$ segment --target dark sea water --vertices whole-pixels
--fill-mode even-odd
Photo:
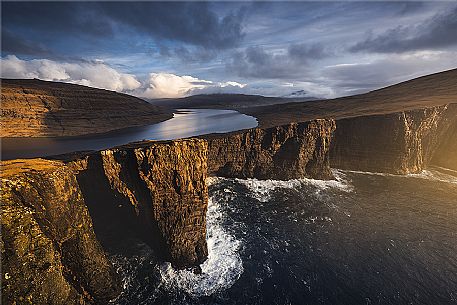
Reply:
[[[242,114],[233,110],[209,109],[179,109],[173,114],[173,118],[160,123],[140,127],[136,127],[100,134],[70,137],[44,138],[3,138],[1,144],[2,160],[21,158],[41,157],[67,153],[76,151],[97,150],[105,149],[137,141],[146,140],[167,140],[190,137],[212,133],[224,133],[244,129],[256,127],[258,125],[257,121],[254,117]]]
[[[124,279],[124,292],[113,304],[421,304],[457,304],[457,178],[431,169],[420,174],[404,176],[342,171],[334,171],[338,180],[326,181],[307,179],[284,181],[268,181],[215,178],[210,178],[210,199],[207,217],[209,258],[202,266],[203,274],[197,275],[189,271],[175,271],[167,262],[157,267],[153,262],[149,248],[141,243],[130,256],[110,256]]]

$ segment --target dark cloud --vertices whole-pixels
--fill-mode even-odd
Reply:
[[[148,2],[144,3],[105,3],[99,4],[103,12],[115,20],[139,31],[150,34],[155,37],[180,41],[201,46],[215,48],[224,48],[231,47],[238,44],[241,40],[243,36],[241,23],[244,15],[240,12],[232,12],[221,18],[215,12],[211,10],[210,4],[203,2],[181,3],[152,3]]]
[[[243,37],[242,26],[243,16],[242,12],[230,12],[220,17],[211,8],[210,4],[201,2],[183,3],[136,2],[132,3],[122,2],[83,2],[79,3],[71,2],[19,2],[15,3],[5,2],[2,6],[2,23],[3,33],[10,32],[26,34],[28,39],[40,39],[44,42],[55,42],[59,40],[78,38],[86,39],[111,40],[113,36],[121,34],[130,34],[165,40],[181,42],[206,48],[221,49],[236,46]],[[117,42],[122,43],[123,36],[119,36]]]
[[[4,55],[12,54],[17,55],[25,55],[48,56],[53,53],[42,44],[38,43],[39,44],[24,39],[8,31],[3,31],[1,39],[2,51]]]
[[[407,1],[405,2],[392,2],[392,4],[397,6],[398,10],[397,12],[396,10],[396,14],[400,16],[406,15],[418,12],[425,9],[425,4],[424,2],[414,1]]]
[[[207,62],[216,58],[218,52],[213,49],[208,49],[201,47],[191,49],[181,46],[174,49],[171,56],[180,58],[183,61],[187,63],[196,63]]]
[[[308,68],[310,62],[327,57],[332,53],[320,44],[304,44],[293,44],[281,53],[268,52],[261,47],[250,47],[241,52],[235,53],[231,61],[227,66],[228,70],[237,74],[238,76],[254,78],[279,79],[292,79],[296,78],[303,79]]]
[[[300,60],[321,59],[329,56],[333,53],[329,49],[325,47],[321,44],[313,44],[311,45],[304,43],[300,44],[293,44],[289,46],[288,51],[289,56]]]
[[[351,47],[350,50],[356,52],[361,51],[380,52],[378,53],[402,52],[427,49],[435,49],[457,45],[457,7],[438,14],[431,18],[415,25],[401,26],[388,30],[381,34],[374,36],[371,33],[368,38]]]
[[[287,56],[285,55],[275,55],[268,53],[261,47],[250,47],[243,51],[235,53],[230,63],[227,65],[227,69],[239,76],[251,78],[289,78],[294,71],[289,70],[291,65]]]
[[[33,37],[33,33],[39,33],[41,37],[50,37],[55,38],[55,34],[61,34],[63,38],[68,37],[72,35],[85,36],[105,37],[113,34],[112,27],[109,21],[105,16],[101,15],[95,10],[97,4],[93,3],[57,2],[4,2],[2,5],[2,28],[12,32],[26,33]]]

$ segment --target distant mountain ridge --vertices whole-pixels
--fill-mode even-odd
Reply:
[[[207,108],[230,109],[237,109],[249,107],[254,107],[288,103],[292,101],[299,102],[310,100],[306,98],[268,97],[259,95],[231,94],[206,94],[202,95],[195,95],[187,97],[174,99],[160,99],[148,100],[152,105],[163,106],[174,108]]]
[[[300,90],[294,91],[286,95],[281,96],[287,98],[305,98],[308,100],[317,100],[318,98],[310,96],[308,92],[302,89]]]

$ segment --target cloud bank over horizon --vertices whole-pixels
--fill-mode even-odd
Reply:
[[[57,81],[70,83],[127,93],[140,97],[153,99],[156,98],[178,98],[196,94],[227,93],[235,92],[243,89],[247,85],[231,81],[221,83],[204,80],[185,75],[181,76],[169,73],[150,73],[148,79],[142,81],[132,74],[122,73],[112,68],[101,61],[76,63],[60,62],[44,59],[22,60],[12,54],[0,59],[2,68],[1,73],[3,78],[37,79],[48,81]]]
[[[230,2],[132,2],[2,2],[2,43],[1,76],[8,78],[35,78],[79,84],[123,92],[146,98],[174,98],[197,94],[222,93],[236,93],[284,96],[296,91],[305,91],[308,96],[328,98],[365,92],[416,77],[457,67],[457,4],[452,2],[406,2]]]

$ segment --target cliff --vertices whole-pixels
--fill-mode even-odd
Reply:
[[[443,130],[441,134],[441,140],[437,144],[436,149],[430,161],[431,165],[439,166],[457,171],[457,104],[451,104],[448,111],[443,119],[444,123],[449,126],[447,130]]]
[[[179,268],[197,265],[203,262],[207,257],[206,236],[206,214],[208,195],[205,181],[207,174],[207,146],[205,141],[196,139],[163,142],[143,142],[94,153],[68,164],[79,171],[77,178],[87,205],[95,224],[95,230],[103,245],[113,251],[120,238],[130,239],[134,237],[150,245],[155,252],[158,259],[170,261],[174,266]]]
[[[209,174],[218,176],[244,178],[273,179],[284,180],[307,177],[322,179],[332,179],[329,163],[329,154],[330,144],[336,123],[332,120],[315,120],[310,122],[296,123],[264,129],[260,128],[251,129],[226,135],[216,135],[204,136],[208,141],[208,168]]]
[[[405,111],[382,115],[363,116],[359,117],[337,120],[334,140],[331,144],[330,161],[332,167],[344,169],[403,174],[419,172],[431,164],[433,158],[435,163],[440,164],[445,167],[455,168],[455,158],[451,152],[456,145],[455,128],[457,121],[457,104],[451,104],[442,106]]]
[[[123,128],[153,124],[171,118],[173,114],[168,110],[158,106],[154,106],[140,99],[135,97],[106,90],[92,88],[78,85],[36,80],[27,80],[1,79],[1,98],[2,104],[0,137],[50,137],[83,135],[93,133],[101,133]]]
[[[351,102],[333,119],[322,119],[265,127],[281,121],[281,114],[277,120],[265,121],[268,116],[259,116],[264,127],[226,134],[203,135],[198,139],[134,143],[98,152],[76,153],[56,161],[38,159],[2,161],[2,301],[6,304],[15,303],[59,304],[104,303],[120,294],[119,280],[104,252],[112,254],[128,250],[130,245],[139,241],[148,244],[154,252],[157,260],[168,260],[177,268],[193,267],[201,263],[207,258],[206,233],[207,188],[205,181],[207,175],[243,178],[274,179],[290,179],[306,177],[325,179],[333,178],[329,167],[357,170],[406,174],[419,171],[432,164],[457,170],[457,104],[440,104],[448,98],[425,105],[425,97],[399,111],[390,111],[398,108],[401,103],[375,108],[370,112],[364,111],[369,105],[360,105],[350,112]],[[34,122],[28,132],[35,134],[42,131]],[[32,106],[35,116],[43,115]],[[386,92],[382,91],[381,97],[386,97]],[[420,80],[426,84],[429,78]],[[27,88],[22,94],[30,94]]]
[[[60,162],[37,159],[33,160],[15,160],[2,163],[2,191],[1,196],[2,234],[1,238],[2,250],[2,304],[60,304],[105,303],[120,293],[120,283],[118,278],[95,236],[89,214],[75,176],[75,172]]]
[[[118,277],[104,252],[128,251],[125,242],[140,240],[150,245],[159,260],[169,260],[177,268],[194,266],[204,261],[207,255],[206,232],[207,187],[205,183],[207,171],[207,147],[205,141],[195,139],[164,142],[144,142],[94,153],[66,163],[41,159],[2,161],[2,257],[2,303],[7,304],[61,304],[106,303],[117,296],[121,290]]]

